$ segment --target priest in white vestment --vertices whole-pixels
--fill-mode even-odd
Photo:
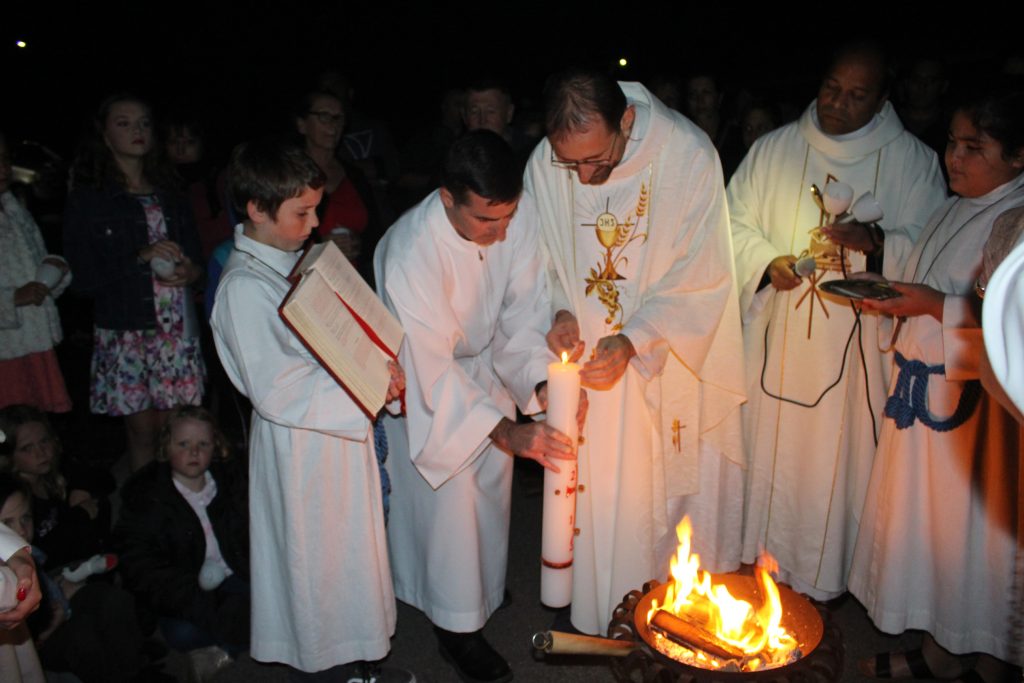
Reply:
[[[527,190],[538,201],[556,324],[549,339],[554,350],[573,349],[585,360],[582,377],[589,390],[589,412],[579,451],[571,620],[574,627],[586,633],[606,633],[613,610],[625,594],[653,578],[665,580],[676,544],[675,525],[688,513],[693,523],[695,548],[706,570],[727,571],[738,568],[743,489],[740,405],[743,401],[741,341],[721,166],[708,137],[688,119],[666,107],[639,83],[616,83],[600,72],[570,70],[550,80],[544,95],[548,134],[534,151],[526,171]]]
[[[848,300],[830,297],[819,285],[880,264],[887,274],[905,258],[926,220],[946,195],[936,154],[904,129],[885,95],[884,64],[877,52],[862,48],[840,52],[821,85],[818,96],[798,120],[757,140],[729,183],[727,190],[743,321],[749,404],[743,409],[749,464],[743,551],[743,562],[753,562],[764,549],[778,560],[782,580],[819,601],[844,593],[885,400],[892,355],[882,351],[889,341],[878,337],[877,314],[857,315]],[[878,227],[854,223],[821,230],[830,221],[810,190],[813,184],[822,191],[831,180],[852,185],[854,199],[873,192],[884,213]],[[801,278],[794,270],[798,258],[814,271]]]
[[[522,192],[522,178],[511,147],[492,131],[471,132],[452,145],[442,170],[442,187],[404,215],[383,237],[375,253],[375,276],[380,295],[407,333],[399,358],[407,373],[406,418],[386,420],[390,451],[388,464],[392,487],[388,536],[397,598],[422,610],[435,625],[442,652],[464,679],[496,681],[512,678],[507,664],[483,639],[479,632],[504,596],[514,452],[550,466],[549,458],[574,458],[570,439],[541,422],[515,425],[515,406],[528,415],[545,409],[547,364],[553,360],[544,338],[551,318],[539,247],[534,203]]]

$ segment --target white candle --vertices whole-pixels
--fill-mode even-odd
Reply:
[[[558,460],[554,463],[561,470],[557,474],[546,468],[544,474],[541,587],[541,602],[550,607],[565,607],[572,599],[572,569],[577,477],[576,460]],[[577,412],[580,392],[580,366],[567,360],[567,354],[563,352],[561,362],[549,363],[547,390],[548,403],[546,420],[549,425],[568,435],[575,445],[578,440]]]

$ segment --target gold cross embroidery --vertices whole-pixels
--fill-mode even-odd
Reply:
[[[672,439],[672,443],[677,452],[681,452],[681,424],[678,418],[674,418],[671,429],[673,434]]]

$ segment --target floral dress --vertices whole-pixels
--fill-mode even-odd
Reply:
[[[205,369],[200,350],[198,326],[188,288],[164,286],[154,275],[153,284],[157,324],[153,330],[115,330],[96,328],[92,364],[91,410],[95,413],[119,416],[132,414],[149,409],[168,410],[183,404],[198,405],[201,401]],[[138,195],[138,199],[145,211],[149,242],[153,243],[168,238],[163,212],[155,195]]]

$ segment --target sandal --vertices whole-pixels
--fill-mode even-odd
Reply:
[[[868,665],[871,660],[861,660],[858,664],[858,668],[863,675],[879,679],[893,679],[891,664],[893,655],[898,653],[883,652],[875,655],[872,669]],[[902,653],[910,673],[910,676],[900,676],[897,678],[932,679],[936,678],[925,660],[921,650],[915,649]],[[965,683],[978,683],[975,681],[969,681],[965,679]]]

